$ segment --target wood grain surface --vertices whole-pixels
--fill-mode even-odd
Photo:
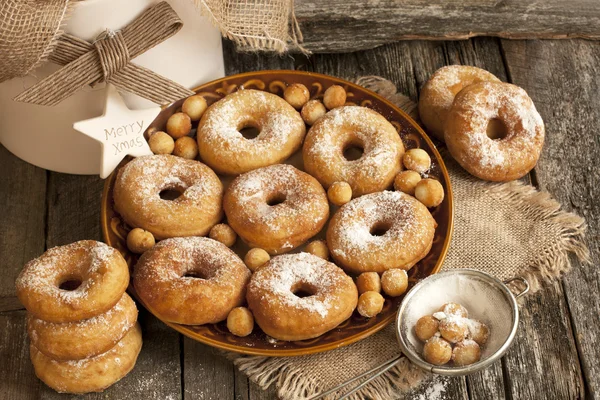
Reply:
[[[596,158],[600,151],[600,75],[600,42],[580,40],[532,41],[477,38],[464,41],[401,41],[369,50],[350,53],[284,57],[236,53],[230,43],[224,41],[224,55],[227,74],[264,69],[300,69],[325,73],[351,80],[364,75],[380,75],[393,81],[401,91],[417,101],[420,87],[438,67],[456,63],[474,65],[488,69],[501,79],[523,86],[531,96],[546,123],[547,135],[543,157],[530,178],[533,183],[550,192],[566,207],[587,218],[589,227],[588,241],[592,255],[592,265],[574,264],[574,269],[561,280],[522,302],[520,330],[513,346],[502,360],[487,370],[468,377],[448,380],[444,397],[448,399],[553,399],[600,398],[600,371],[597,361],[600,357],[599,321],[600,311],[600,274],[597,267],[600,260],[600,184]],[[0,224],[0,255],[2,259],[0,288],[0,399],[54,399],[71,397],[57,394],[36,379],[29,360],[23,310],[14,297],[14,279],[26,261],[40,254],[45,248],[77,240],[100,238],[99,210],[102,182],[99,178],[49,173],[20,161],[0,146],[0,204],[3,214]],[[223,399],[259,400],[276,398],[276,389],[262,390],[235,369],[232,363],[213,349],[182,337],[142,310],[140,316],[144,334],[144,345],[134,372],[103,393],[90,395],[84,398],[137,399]],[[552,1],[536,6],[548,8],[551,16],[558,6]],[[419,399],[427,393],[422,388],[413,395]],[[573,18],[578,10],[573,10],[563,18]],[[497,8],[514,1],[497,2]],[[491,3],[484,1],[480,7],[492,7]],[[309,3],[300,0],[299,9]]]
[[[553,38],[577,38],[600,39],[600,8],[596,0],[544,0],[467,0],[457,1],[405,0],[401,1],[389,0],[364,1],[360,0],[331,0],[327,1],[295,0],[295,13],[304,36],[304,46],[312,52],[348,52],[372,48],[399,40],[430,39],[444,39],[448,40],[465,39],[477,36],[493,36],[512,39]]]

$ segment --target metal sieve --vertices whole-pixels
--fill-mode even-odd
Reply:
[[[452,376],[461,376],[471,374],[486,368],[502,357],[511,345],[517,331],[519,319],[519,312],[516,299],[529,292],[529,284],[524,278],[516,277],[503,282],[486,273],[471,269],[456,269],[432,275],[416,284],[405,296],[398,311],[396,321],[396,335],[401,351],[413,363],[423,369],[436,374]],[[473,364],[461,367],[447,366],[438,366],[428,363],[422,356],[423,344],[414,334],[414,327],[418,319],[425,315],[430,315],[437,311],[444,304],[450,302],[459,303],[469,311],[469,318],[474,318],[486,324],[490,331],[488,340],[482,349],[481,360]],[[344,399],[366,385],[373,379],[395,366],[403,355],[399,355],[382,364],[327,391],[313,396],[309,400],[315,400],[336,392],[356,381],[369,377],[337,399]],[[522,289],[515,293],[507,286],[520,281]]]

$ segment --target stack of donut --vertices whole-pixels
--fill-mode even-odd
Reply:
[[[545,131],[544,124],[531,99],[523,89],[517,86],[502,82],[491,73],[476,67],[453,65],[438,69],[422,89],[419,101],[419,112],[422,121],[430,133],[445,142],[451,154],[464,169],[478,178],[491,181],[508,181],[521,178],[534,168],[539,158],[543,146]]]
[[[28,311],[27,323],[30,342],[30,356],[37,376],[49,386],[59,392],[74,393],[85,393],[102,391],[124,377],[134,366],[142,345],[141,329],[137,321],[138,312],[135,303],[125,292],[129,282],[129,272],[127,264],[119,252],[103,243],[87,240],[50,249],[38,258],[27,263],[17,279],[16,284],[18,297]]]

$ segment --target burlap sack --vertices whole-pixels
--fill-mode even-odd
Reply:
[[[532,291],[539,290],[542,283],[557,278],[570,269],[569,253],[574,253],[581,261],[588,261],[589,255],[584,239],[586,225],[583,218],[561,210],[560,204],[547,193],[538,191],[534,187],[517,182],[496,184],[482,181],[466,173],[446,152],[442,152],[449,173],[454,194],[455,208],[454,235],[443,269],[470,268],[482,270],[502,279],[517,276],[525,277],[530,283]],[[235,365],[263,388],[275,384],[282,399],[302,399],[331,388],[398,355],[399,351],[392,325],[380,332],[351,346],[324,353],[300,357],[276,358],[232,355]],[[378,378],[350,398],[394,399],[402,398],[411,393],[422,383],[431,380],[432,376],[413,366],[405,357],[402,363]],[[416,118],[416,105],[406,97],[397,93],[394,84],[382,78],[367,77],[359,79],[358,83],[383,95]],[[423,398],[431,397],[426,393]]]

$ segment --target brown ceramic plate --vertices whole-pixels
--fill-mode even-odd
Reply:
[[[204,96],[209,104],[242,87],[268,91],[280,95],[288,83],[301,83],[309,88],[312,98],[322,98],[324,90],[334,84],[340,85],[346,89],[349,102],[374,109],[387,118],[397,129],[407,148],[420,147],[427,151],[432,159],[431,175],[440,181],[445,189],[445,201],[431,212],[438,224],[432,248],[429,254],[409,271],[409,282],[411,287],[418,281],[440,270],[449,246],[453,225],[453,198],[448,174],[440,155],[431,141],[422,130],[408,115],[380,96],[350,82],[320,74],[297,71],[259,71],[230,76],[196,87],[196,92]],[[251,336],[240,338],[229,333],[225,323],[197,326],[188,326],[165,322],[170,327],[197,341],[222,349],[246,354],[270,356],[295,356],[327,351],[347,345],[372,335],[393,321],[403,297],[387,298],[382,312],[372,319],[363,318],[356,311],[353,316],[335,329],[315,339],[303,341],[289,342],[277,341],[267,337],[257,326]],[[101,223],[106,243],[118,249],[124,256],[132,269],[138,257],[127,250],[126,239],[129,228],[113,209],[112,190],[116,175],[116,171],[106,180],[102,200]],[[181,106],[182,100],[165,108],[150,127],[164,130],[167,119]],[[239,239],[234,251],[243,255],[247,248]]]

